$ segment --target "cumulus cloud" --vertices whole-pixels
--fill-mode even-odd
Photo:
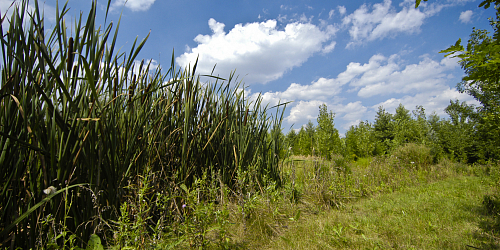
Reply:
[[[314,121],[317,117],[320,104],[321,105],[326,102],[324,102],[316,100],[311,101],[300,101],[295,105],[291,108],[289,116],[284,119],[290,124],[299,122],[305,123],[309,120],[310,120]]]
[[[355,102],[350,102],[346,105],[338,104],[332,106],[332,110],[336,113],[336,119],[343,121],[340,125],[339,127],[347,131],[351,126],[359,124],[362,119],[367,116],[368,108],[363,105],[361,101],[357,101]]]
[[[461,12],[459,19],[462,23],[469,23],[471,20],[473,14],[472,10],[466,10],[468,11]]]
[[[124,6],[128,8],[133,11],[145,11],[149,9],[153,4],[156,0],[116,0],[111,6],[112,9],[120,8]]]
[[[417,64],[410,64],[403,67],[401,66],[403,62],[399,61],[397,55],[393,55],[388,58],[381,55],[375,55],[370,59],[368,63],[363,65],[352,63],[348,65],[346,72],[352,71],[357,73],[356,77],[353,77],[349,84],[354,90],[358,91],[358,96],[365,98],[378,95],[399,94],[405,94],[413,92],[419,92],[435,90],[440,86],[444,87],[448,77],[447,72],[457,67],[458,58],[445,58],[438,62],[431,59],[426,56]]]
[[[382,106],[389,112],[394,114],[396,109],[400,103],[404,105],[406,109],[412,110],[418,105],[422,105],[426,109],[426,113],[429,114],[434,110],[437,114],[441,116],[445,115],[444,108],[450,104],[450,100],[456,100],[465,101],[469,104],[479,105],[479,103],[470,96],[464,93],[460,93],[455,88],[446,87],[439,91],[432,92],[418,93],[412,96],[410,95],[406,95],[401,98],[391,98],[385,101],[379,103],[370,107],[374,113],[378,108],[378,107]]]
[[[427,15],[419,10],[408,5],[404,5],[402,10],[398,12],[391,6],[391,0],[384,0],[384,2],[375,4],[370,9],[365,3],[363,5],[351,14],[344,17],[342,23],[346,27],[350,27],[349,31],[352,41],[346,46],[350,47],[365,41],[370,41],[384,38],[388,36],[392,36],[398,33],[415,33],[421,31],[419,29]]]
[[[362,101],[350,102],[345,105],[340,103],[332,102],[328,102],[317,100],[312,100],[308,101],[300,100],[290,109],[290,115],[285,118],[285,120],[289,125],[296,124],[295,128],[305,124],[310,120],[315,122],[318,115],[319,105],[326,104],[329,110],[335,112],[335,119],[336,127],[345,130],[349,129],[349,126],[356,125],[371,111],[360,102]]]
[[[337,7],[340,14],[343,15],[346,13],[346,8],[343,6],[339,6]]]
[[[243,75],[245,83],[265,83],[280,78],[286,71],[299,66],[315,53],[331,51],[335,45],[331,43],[325,47],[322,46],[335,34],[336,29],[331,25],[321,28],[310,23],[295,22],[287,24],[283,30],[278,29],[276,20],[243,24],[238,24],[227,33],[224,30],[225,25],[211,18],[208,23],[213,34],[196,36],[194,40],[198,45],[175,59],[182,67],[194,63],[197,57],[199,57],[198,71],[203,74],[210,73],[215,65],[217,65],[214,74],[227,75],[236,68],[238,74]]]
[[[439,61],[433,60],[427,55],[422,55],[419,62],[410,64],[401,59],[401,55],[396,54],[388,56],[377,54],[371,57],[366,63],[352,62],[347,65],[344,71],[333,78],[320,78],[308,84],[291,83],[285,91],[279,92],[268,92],[263,94],[263,100],[274,105],[280,102],[294,101],[289,107],[290,113],[285,119],[289,126],[293,124],[300,125],[305,124],[309,120],[315,120],[318,114],[318,106],[324,103],[336,114],[336,123],[337,128],[345,130],[365,119],[374,119],[378,106],[383,106],[388,112],[394,112],[395,108],[401,103],[408,109],[412,110],[417,105],[423,105],[428,112],[436,111],[440,115],[444,115],[444,108],[448,105],[450,100],[458,99],[472,104],[476,103],[469,95],[460,93],[455,89],[450,87],[450,78],[459,65],[456,58],[445,58]],[[350,101],[346,97],[352,92],[363,99]],[[387,94],[392,97],[373,105],[375,100],[383,99]],[[349,103],[344,103],[347,99]]]

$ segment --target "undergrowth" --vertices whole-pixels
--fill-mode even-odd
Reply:
[[[260,183],[254,181],[241,187],[231,189],[219,181],[217,176],[199,178],[191,189],[181,185],[177,197],[181,215],[174,223],[160,227],[160,223],[151,223],[157,227],[150,227],[149,235],[146,239],[140,230],[134,231],[132,226],[128,231],[119,230],[113,231],[117,239],[128,238],[130,245],[116,243],[116,247],[132,246],[136,248],[158,246],[165,248],[241,249],[260,248],[277,239],[287,240],[283,236],[294,223],[299,223],[309,216],[318,215],[326,211],[344,209],[353,201],[388,193],[392,193],[406,188],[434,182],[439,180],[466,175],[486,175],[494,166],[469,166],[443,159],[437,164],[432,164],[429,148],[408,144],[388,155],[365,159],[358,162],[350,162],[336,155],[331,162],[317,158],[292,157],[281,164],[283,185],[279,187],[271,181]],[[344,230],[353,230],[343,225],[329,225],[325,230],[339,246],[350,240],[343,235]],[[134,216],[128,213],[129,220],[118,221],[118,225],[128,225],[145,224],[141,210],[133,210]],[[129,200],[126,206],[140,207],[141,200]],[[149,202],[149,207],[157,206]]]

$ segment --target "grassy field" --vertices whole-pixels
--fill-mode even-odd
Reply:
[[[0,176],[2,181],[0,196],[0,249],[217,249],[322,249],[335,248],[386,249],[497,248],[500,223],[500,202],[495,195],[500,185],[499,164],[481,165],[465,165],[433,154],[431,146],[417,143],[401,143],[378,157],[349,159],[334,154],[329,161],[315,157],[290,156],[281,132],[285,103],[269,108],[261,96],[252,101],[245,97],[244,86],[233,73],[226,79],[212,76],[213,82],[201,83],[195,67],[177,68],[173,57],[169,68],[152,70],[146,60],[135,60],[147,39],[134,41],[129,53],[114,50],[119,24],[107,23],[101,27],[96,22],[97,4],[94,0],[87,18],[83,16],[74,22],[75,27],[68,27],[64,17],[69,11],[67,4],[57,8],[55,29],[45,29],[38,1],[30,15],[25,14],[29,8],[27,1],[22,1],[14,10],[7,30],[0,29],[2,53],[0,92]],[[78,36],[70,37],[73,29]]]
[[[481,204],[484,194],[491,191],[491,183],[487,178],[472,176],[458,176],[431,183],[408,188],[397,192],[379,195],[351,203],[339,210],[329,210],[316,215],[310,215],[291,225],[289,231],[270,243],[266,248],[271,249],[387,249],[463,249],[479,247],[482,249],[486,246],[493,247],[493,245],[486,245],[480,227],[487,219],[484,209]]]
[[[226,229],[227,244],[219,245],[217,236],[210,238],[206,248],[221,249],[403,249],[497,249],[500,245],[493,228],[494,218],[488,214],[483,203],[485,195],[496,193],[498,168],[478,165],[465,165],[444,160],[437,164],[417,162],[407,164],[405,155],[393,156],[360,159],[358,162],[326,161],[309,157],[295,157],[283,167],[284,182],[289,184],[279,189],[268,187],[237,202],[228,203],[225,207],[228,211],[228,223]],[[401,150],[411,153],[409,149]]]

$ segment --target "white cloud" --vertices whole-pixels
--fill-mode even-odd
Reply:
[[[175,59],[182,67],[194,62],[199,57],[198,69],[200,73],[205,74],[210,73],[215,65],[217,65],[214,74],[227,75],[234,69],[240,75],[244,75],[244,82],[249,83],[265,83],[280,78],[286,71],[299,66],[315,53],[334,49],[331,43],[323,49],[323,44],[329,40],[335,34],[336,29],[330,25],[322,29],[313,24],[297,22],[287,24],[282,31],[278,29],[276,20],[243,24],[238,24],[226,34],[224,30],[225,25],[210,18],[209,25],[212,31],[212,35],[198,35],[194,40],[198,45]]]
[[[305,101],[301,100],[296,103],[296,105],[291,108],[289,116],[284,119],[290,125],[295,124],[295,127],[299,127],[304,124],[305,124],[310,120],[314,122],[316,121],[319,111],[319,106],[326,103],[328,110],[335,113],[335,126],[344,130],[347,130],[350,126],[358,124],[366,115],[369,111],[367,107],[363,106],[362,101],[350,102],[345,105],[339,103],[316,100]]]
[[[408,33],[415,33],[421,31],[419,29],[427,15],[419,10],[406,5],[405,5],[401,11],[397,12],[392,8],[390,0],[384,0],[383,3],[374,4],[370,13],[369,7],[365,4],[351,14],[344,17],[343,21],[343,25],[349,27],[349,33],[353,41],[346,46],[349,47],[366,41],[370,41],[378,39],[382,39],[388,36],[394,36],[395,34],[403,32]]]
[[[335,47],[336,43],[337,42],[333,41],[328,45],[326,46],[322,49],[322,53],[326,54],[331,52]]]
[[[427,115],[431,114],[434,110],[438,115],[442,116],[446,115],[444,110],[449,104],[451,100],[456,100],[465,101],[469,104],[479,105],[480,104],[476,101],[469,95],[459,92],[453,88],[447,87],[439,91],[433,92],[419,93],[412,96],[407,95],[401,98],[391,98],[385,101],[372,106],[371,109],[375,112],[378,108],[378,107],[382,106],[389,112],[394,114],[396,109],[400,103],[404,105],[406,109],[410,110],[414,110],[417,105],[422,105],[425,109]]]
[[[290,10],[291,8],[291,7],[283,5],[280,5],[280,9],[286,10]]]
[[[446,72],[453,69],[458,66],[456,58],[445,58],[438,62],[424,56],[422,61],[417,64],[406,65],[403,69],[400,65],[404,62],[398,61],[398,55],[393,55],[388,58],[383,57],[379,55],[375,55],[370,59],[368,64],[363,65],[363,68],[357,71],[359,76],[351,80],[349,85],[355,90],[359,90],[357,95],[363,98],[367,98],[372,96],[394,94],[406,94],[410,93],[441,90],[447,86],[446,84],[448,76]],[[359,65],[353,65],[349,64],[348,69],[353,66],[360,68]]]
[[[316,100],[312,101],[299,101],[296,105],[292,107],[290,111],[290,115],[284,119],[290,124],[295,123],[299,122],[304,123],[305,123],[309,120],[313,121],[317,118],[319,107],[319,106],[323,104],[324,102]]]
[[[344,15],[346,12],[346,8],[343,6],[337,6],[338,10],[341,15]]]
[[[355,102],[351,102],[346,105],[335,105],[331,108],[336,114],[336,119],[344,121],[340,127],[346,130],[353,125],[357,125],[366,115],[368,109],[364,106],[360,100]]]
[[[284,121],[289,123],[285,126],[306,124],[308,120],[315,120],[318,114],[318,107],[323,103],[327,104],[328,108],[336,114],[335,122],[337,129],[346,130],[352,125],[356,125],[362,120],[373,120],[379,106],[383,106],[388,112],[393,112],[400,102],[409,110],[413,110],[416,105],[423,105],[429,115],[434,110],[440,115],[445,115],[443,110],[448,105],[450,100],[458,99],[473,104],[477,103],[469,95],[460,93],[450,86],[450,78],[459,65],[456,58],[445,58],[439,61],[433,60],[427,55],[423,55],[418,63],[410,64],[401,59],[402,55],[395,54],[387,57],[379,54],[371,56],[368,62],[364,63],[352,62],[347,65],[345,70],[333,78],[320,78],[308,84],[291,83],[289,87],[283,92],[268,92],[263,94],[263,101],[275,106],[278,102],[295,101],[286,108],[291,111]],[[363,99],[356,100],[348,99],[349,92],[354,92]],[[373,106],[374,100],[380,100],[389,94],[390,98]],[[342,103],[347,99],[348,103]]]
[[[132,10],[133,11],[145,11],[149,9],[153,4],[156,0],[117,0],[111,5],[111,9],[115,9],[120,8],[124,6]]]
[[[335,79],[319,78],[318,80],[311,83],[311,85],[301,85],[296,83],[292,83],[287,89],[287,90],[282,93],[282,97],[288,100],[298,100],[296,99],[305,100],[311,100],[313,99],[326,100],[342,92],[342,83],[341,83]]]
[[[472,10],[466,10],[468,11],[461,12],[459,19],[462,23],[467,23],[471,21],[471,18],[473,14]]]
[[[333,9],[329,11],[329,19],[331,19],[334,14],[335,11]]]

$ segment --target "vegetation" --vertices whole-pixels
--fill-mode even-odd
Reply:
[[[490,21],[496,33],[490,38],[485,31],[474,30],[466,50],[459,43],[444,51],[458,56],[467,75],[459,87],[479,100],[482,106],[476,107],[452,99],[446,111],[450,119],[441,119],[435,113],[427,117],[424,107],[418,106],[411,112],[401,105],[392,114],[380,107],[373,123],[364,121],[350,128],[342,139],[334,123],[335,114],[324,104],[320,106],[316,126],[310,121],[305,127],[283,134],[281,128],[284,104],[273,107],[264,106],[260,97],[252,101],[245,97],[242,84],[234,81],[233,73],[226,79],[210,76],[213,82],[201,83],[195,65],[184,69],[175,68],[174,56],[167,71],[135,59],[148,38],[134,42],[129,52],[116,51],[115,46],[119,24],[107,23],[102,28],[96,24],[96,4],[93,0],[89,16],[74,21],[75,37],[70,36],[66,24],[67,4],[56,8],[56,26],[48,33],[37,0],[33,12],[28,12],[28,1],[21,1],[10,18],[7,32],[0,27],[2,55],[0,98],[0,176],[3,180],[0,195],[0,248],[93,249],[206,248],[226,249],[295,248],[377,248],[396,247],[432,248],[499,247],[500,223],[499,109],[498,104],[498,18]],[[379,216],[399,214],[400,210],[408,214],[407,220],[394,216],[381,221]],[[317,244],[313,245],[296,236],[308,232]],[[457,206],[479,206],[475,211],[449,209]],[[405,224],[418,221],[414,230],[405,230]],[[481,222],[470,218],[476,211],[482,216]],[[370,216],[366,209],[379,211]],[[420,210],[426,215],[417,220]],[[409,235],[425,236],[410,239]]]
[[[131,230],[142,235],[151,232],[152,227],[165,228],[176,221],[181,221],[186,209],[186,192],[203,178],[215,180],[239,193],[245,192],[247,183],[280,183],[277,154],[281,146],[278,138],[281,125],[281,110],[278,106],[273,118],[268,115],[268,107],[261,106],[261,97],[252,103],[247,100],[238,83],[232,83],[232,74],[228,80],[214,77],[215,83],[201,84],[195,74],[196,64],[191,68],[176,70],[174,60],[165,74],[160,67],[153,71],[144,61],[137,63],[136,57],[146,41],[134,42],[129,53],[117,51],[115,45],[119,23],[113,33],[113,21],[101,28],[96,25],[96,5],[94,1],[87,19],[74,20],[76,37],[70,37],[65,19],[68,5],[57,6],[56,25],[48,34],[36,0],[34,12],[28,13],[28,2],[24,1],[14,7],[8,31],[1,30],[2,68],[0,144],[2,148],[0,158],[2,185],[0,196],[1,210],[0,238],[5,239],[3,246],[19,246],[23,248],[56,245],[81,245],[89,239],[91,234],[97,234],[107,243],[127,246],[129,238],[113,238],[113,230],[125,230],[122,226],[128,223],[126,215],[137,220]],[[51,188],[59,191],[54,194],[42,192]],[[206,199],[199,195],[198,200]]]
[[[482,177],[467,176],[450,178],[444,181],[403,189],[399,192],[385,194],[378,196],[374,199],[365,199],[351,203],[341,210],[329,210],[307,215],[308,219],[291,225],[289,230],[279,239],[272,242],[264,248],[271,249],[426,249],[494,249],[495,245],[487,240],[485,235],[479,234],[482,221],[488,218],[484,209],[479,206],[483,194],[490,191],[488,186]]]

